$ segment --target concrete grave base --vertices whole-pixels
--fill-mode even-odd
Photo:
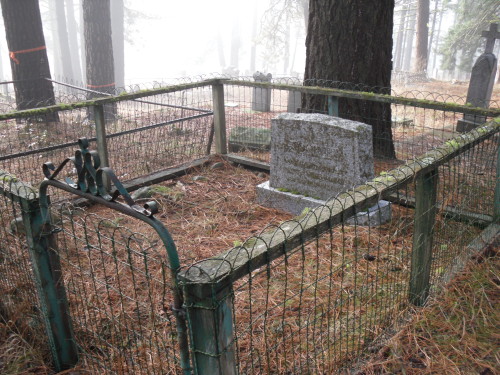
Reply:
[[[391,203],[384,200],[380,200],[377,204],[370,208],[365,212],[361,212],[352,217],[347,220],[347,225],[354,225],[375,227],[386,223],[390,221],[392,216]]]
[[[290,213],[294,215],[299,215],[303,212],[305,208],[314,208],[326,204],[326,201],[289,192],[281,191],[271,187],[268,181],[258,185],[256,190],[257,196],[257,202],[264,206],[279,209]],[[381,200],[378,204],[372,207],[366,212],[361,212],[347,220],[347,224],[351,225],[368,226],[376,226],[381,225],[391,220],[391,207],[390,202]]]
[[[306,207],[313,208],[327,203],[323,200],[315,199],[311,197],[307,197],[303,195],[278,190],[270,186],[269,180],[256,187],[257,199],[258,203],[264,206],[279,209],[288,212],[294,215],[300,215]]]

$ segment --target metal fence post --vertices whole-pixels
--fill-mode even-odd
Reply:
[[[184,294],[186,310],[191,337],[191,349],[194,373],[198,375],[230,375],[237,374],[233,326],[233,304],[231,286],[226,284],[222,286],[208,283],[198,284],[189,281],[184,283]]]
[[[328,115],[338,117],[339,115],[339,100],[337,97],[329,96],[328,97]]]
[[[411,268],[409,292],[409,298],[411,303],[417,306],[422,306],[428,297],[430,284],[430,274],[432,258],[432,249],[436,211],[438,173],[437,168],[416,178],[416,201],[414,227],[413,242],[413,248],[411,262]]]
[[[78,360],[76,344],[74,339],[65,288],[63,281],[60,262],[55,234],[50,224],[44,222],[38,199],[30,201],[22,199],[21,201],[23,222],[26,233],[27,242],[31,258],[39,296],[43,312],[47,332],[55,367],[58,372],[75,366]]]
[[[93,105],[94,114],[94,118],[96,126],[97,150],[99,155],[101,167],[109,167],[108,151],[107,147],[106,134],[106,127],[104,109],[104,105]],[[110,182],[107,176],[103,176],[104,178],[104,183],[108,192],[110,189]]]
[[[493,222],[496,223],[500,223],[500,146],[498,146],[497,149],[496,175],[496,181],[494,197],[494,203]]]
[[[213,108],[214,114],[215,145],[217,154],[227,154],[226,129],[225,113],[224,96],[224,88],[223,84],[219,80],[212,85]]]

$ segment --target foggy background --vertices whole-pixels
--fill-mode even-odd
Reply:
[[[279,76],[302,76],[305,65],[305,15],[301,5],[308,0],[256,0],[252,1],[234,0],[201,1],[125,0],[125,84],[146,83],[178,77],[191,77],[202,74],[223,73],[235,76],[251,76],[256,70]],[[469,71],[440,69],[441,57],[436,51],[450,27],[456,21],[454,12],[450,10],[436,12],[432,1],[430,21],[434,27],[427,74],[431,78],[468,80]],[[64,77],[57,53],[57,37],[54,7],[59,3],[55,0],[41,0],[40,5],[52,77],[57,80],[64,80],[79,84],[84,81],[84,72],[75,72],[73,77]],[[401,23],[401,3],[409,5],[403,26],[405,31],[405,47],[414,53],[415,37],[416,0],[398,1],[394,14],[394,46]],[[0,28],[0,80],[11,80],[9,53],[6,47],[5,32],[2,18]],[[81,0],[72,0],[79,43],[79,60],[83,59],[81,48],[83,44],[82,29]],[[411,69],[411,56],[407,53],[406,62],[400,61],[399,70],[407,71]]]

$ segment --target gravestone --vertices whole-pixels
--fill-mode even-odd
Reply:
[[[243,127],[235,127],[230,131],[228,145],[230,152],[237,152],[246,150],[259,151],[269,151],[271,142],[271,133],[270,129],[263,128]]]
[[[289,94],[287,104],[287,112],[292,113],[299,113],[302,106],[301,97],[301,92],[297,91],[289,91]]]
[[[269,112],[271,108],[271,89],[265,88],[255,87],[253,89],[253,93],[252,110],[262,112]],[[265,74],[257,71],[253,76],[255,82],[271,82],[272,78],[272,73]]]
[[[494,45],[496,39],[500,39],[500,34],[497,24],[490,24],[490,31],[483,31],[481,35],[487,39],[485,51],[477,60],[473,67],[466,100],[467,103],[475,107],[488,108],[491,97],[497,69],[497,59],[493,52]],[[459,120],[457,124],[457,132],[468,132],[486,121],[485,116],[465,115],[463,119]]]
[[[374,174],[372,130],[371,125],[321,114],[302,114],[285,113],[272,120],[271,145],[270,180],[257,187],[257,200],[261,204],[290,212],[297,215],[307,207],[314,207],[325,204],[326,200],[342,192],[373,178]],[[390,218],[390,206],[384,209],[389,211]]]

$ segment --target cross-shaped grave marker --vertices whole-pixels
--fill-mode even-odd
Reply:
[[[486,39],[486,44],[485,51],[476,61],[473,67],[472,71],[466,100],[468,104],[478,107],[488,108],[492,93],[497,67],[497,59],[493,52],[496,39],[500,39],[500,33],[498,30],[498,24],[492,23],[489,30],[483,31],[480,35]],[[468,132],[486,121],[486,117],[482,116],[469,115],[465,115],[463,119],[457,122],[457,132]]]
[[[500,33],[498,30],[498,24],[494,23],[490,24],[490,29],[482,32],[481,36],[485,38],[486,38],[486,45],[484,54],[485,53],[493,53],[493,51],[496,39],[500,39]]]

